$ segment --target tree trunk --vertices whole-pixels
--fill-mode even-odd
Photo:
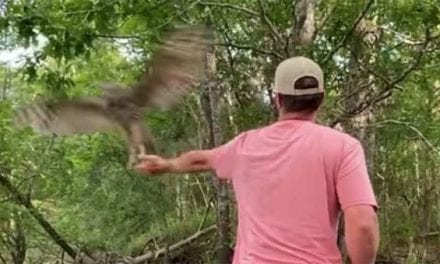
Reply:
[[[22,264],[25,262],[26,254],[26,238],[24,232],[22,223],[19,215],[19,212],[14,212],[13,220],[15,226],[11,235],[11,240],[13,243],[13,250],[11,253],[13,261],[14,264]]]
[[[206,66],[208,71],[208,77],[207,81],[204,85],[201,95],[201,104],[205,119],[206,119],[208,137],[207,146],[209,148],[213,148],[222,144],[222,131],[220,121],[220,92],[218,91],[215,79],[216,66],[214,50],[212,52],[208,53]],[[230,262],[232,250],[229,245],[231,239],[230,216],[230,211],[228,191],[228,185],[217,178],[214,173],[212,176],[212,182],[216,191],[217,201],[217,214],[218,236],[216,255],[217,257],[217,263],[225,264]]]
[[[9,253],[13,264],[22,264],[25,262],[26,254],[26,239],[22,223],[20,217],[19,212],[20,211],[13,207],[10,217],[9,221],[5,222],[5,227],[2,228],[2,234],[0,237],[1,241]],[[4,257],[0,255],[0,259],[4,264],[8,263]]]
[[[293,31],[293,46],[295,47],[299,46],[305,47],[310,45],[314,41],[315,33],[315,12],[316,0],[299,0],[294,2],[294,13],[295,21]]]

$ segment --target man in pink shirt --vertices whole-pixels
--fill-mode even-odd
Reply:
[[[279,120],[268,126],[243,132],[227,143],[214,149],[190,151],[174,159],[166,159],[152,155],[142,157],[142,161],[136,168],[141,172],[147,174],[157,174],[167,172],[179,173],[214,170],[219,178],[231,180],[238,206],[238,224],[235,253],[233,264],[311,263],[318,264],[332,264],[341,263],[341,255],[337,246],[337,229],[339,216],[342,212],[345,223],[345,237],[348,254],[352,264],[374,264],[379,241],[377,213],[377,204],[367,171],[363,148],[358,140],[346,134],[315,123],[317,112],[324,99],[324,77],[321,68],[313,61],[304,57],[294,57],[281,62],[275,72],[274,92],[279,114]]]

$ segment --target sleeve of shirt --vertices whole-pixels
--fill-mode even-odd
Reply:
[[[353,205],[372,205],[376,211],[377,209],[377,203],[372,186],[368,173],[364,151],[360,142],[356,140],[354,143],[352,142],[344,147],[343,157],[336,180],[336,189],[342,211]]]
[[[232,171],[236,154],[237,149],[237,145],[239,144],[243,137],[244,133],[242,133],[223,145],[217,147],[210,150],[210,162],[215,172],[217,177],[223,179],[232,179]]]

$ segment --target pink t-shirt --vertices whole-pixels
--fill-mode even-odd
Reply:
[[[377,207],[375,196],[368,176],[363,149],[359,141],[344,133],[304,120],[284,120],[265,127],[242,133],[226,144],[213,150],[213,158],[212,162],[218,177],[231,180],[238,206],[238,224],[236,245],[233,264],[315,263],[341,263],[341,257],[337,245],[337,226],[340,210],[353,205],[365,204]]]

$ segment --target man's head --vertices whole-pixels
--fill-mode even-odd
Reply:
[[[324,76],[321,67],[313,61],[307,58],[299,56],[300,57],[293,57],[283,61],[278,66],[275,73],[275,79],[274,90],[276,98],[276,101],[280,114],[298,113],[305,114],[315,113],[319,108],[323,101],[324,97]]]

